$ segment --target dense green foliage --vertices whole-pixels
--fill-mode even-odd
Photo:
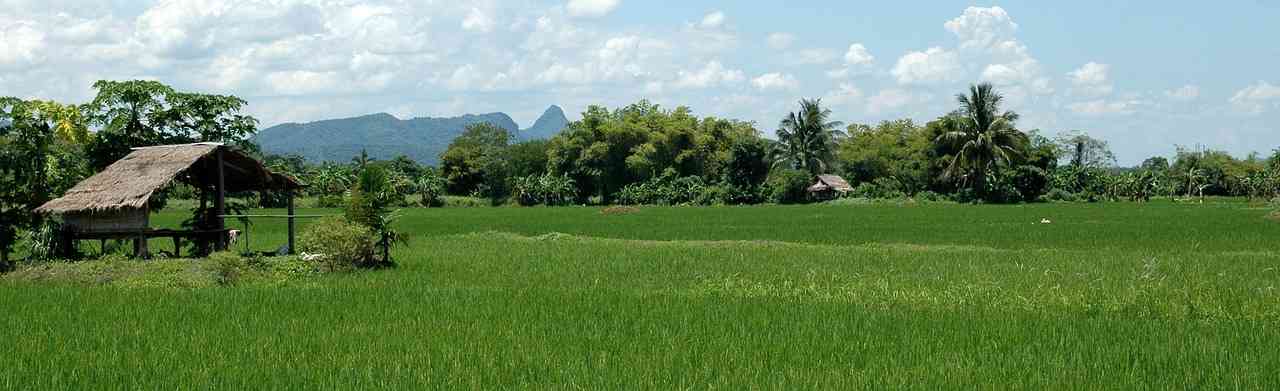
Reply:
[[[296,261],[260,266],[246,258],[236,287],[217,287],[215,268],[186,260],[138,262],[119,260],[38,266],[0,277],[0,337],[9,342],[0,360],[0,384],[37,388],[546,388],[896,388],[1271,389],[1280,386],[1279,327],[1275,240],[1280,226],[1246,203],[1178,204],[1157,200],[1146,204],[1045,204],[973,207],[950,204],[712,208],[639,208],[629,213],[604,215],[599,208],[506,208],[409,210],[397,225],[422,237],[398,252],[398,269],[285,279],[256,276]],[[283,222],[261,224],[262,244],[283,235]],[[186,213],[166,212],[156,216],[161,225],[182,218]]]

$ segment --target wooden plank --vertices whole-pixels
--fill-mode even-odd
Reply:
[[[221,215],[226,215],[225,202],[225,195],[226,191],[225,184],[225,166],[224,161],[223,150],[220,146],[216,151],[216,161],[217,165],[216,170],[217,182],[216,184],[215,205],[217,217],[217,229],[222,230],[226,228],[225,219]],[[228,245],[226,237],[221,237],[216,239],[215,251],[222,251],[226,250]]]
[[[287,197],[288,228],[287,254],[291,255],[296,253],[295,248],[295,222],[296,220],[294,200],[295,196],[293,189],[286,189]]]

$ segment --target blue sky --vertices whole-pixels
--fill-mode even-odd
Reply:
[[[1238,155],[1280,147],[1280,44],[1280,2],[1245,1],[1211,4],[1200,2],[871,2],[817,1],[797,2],[582,0],[524,1],[167,0],[163,1],[0,0],[0,94],[75,102],[90,99],[93,79],[155,78],[183,89],[240,95],[250,101],[250,111],[267,125],[382,112],[406,118],[504,110],[527,127],[550,103],[562,105],[573,120],[589,103],[616,106],[646,98],[666,106],[687,105],[699,114],[753,120],[767,135],[800,97],[821,97],[845,122],[869,122],[906,117],[925,122],[953,108],[953,96],[975,81],[993,81],[1008,97],[1008,108],[1023,114],[1022,129],[1040,129],[1047,135],[1078,129],[1110,142],[1122,165],[1132,165],[1152,155],[1172,155],[1175,145],[1224,149]]]

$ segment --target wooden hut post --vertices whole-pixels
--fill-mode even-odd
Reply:
[[[295,197],[294,190],[287,185],[285,187],[285,191],[287,195],[287,210],[288,216],[287,220],[288,232],[287,255],[292,255],[298,253],[295,249]]]
[[[218,236],[216,243],[216,251],[223,251],[227,249],[228,239],[223,232],[226,228],[224,215],[226,214],[225,205],[225,175],[223,148],[218,146],[215,153],[217,166],[216,171],[217,181],[216,179],[215,207]]]

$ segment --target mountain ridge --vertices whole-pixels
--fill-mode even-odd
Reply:
[[[500,112],[480,114],[466,114],[454,117],[416,117],[409,119],[400,119],[388,113],[375,113],[351,117],[328,119],[304,123],[292,122],[280,124],[260,130],[254,139],[266,153],[299,155],[312,162],[344,162],[366,150],[372,158],[385,160],[404,155],[421,163],[434,165],[438,163],[439,156],[453,139],[460,135],[468,125],[486,122],[505,129],[512,133],[519,141],[551,137],[569,123],[561,108],[552,104],[528,129],[523,129],[507,114]]]

